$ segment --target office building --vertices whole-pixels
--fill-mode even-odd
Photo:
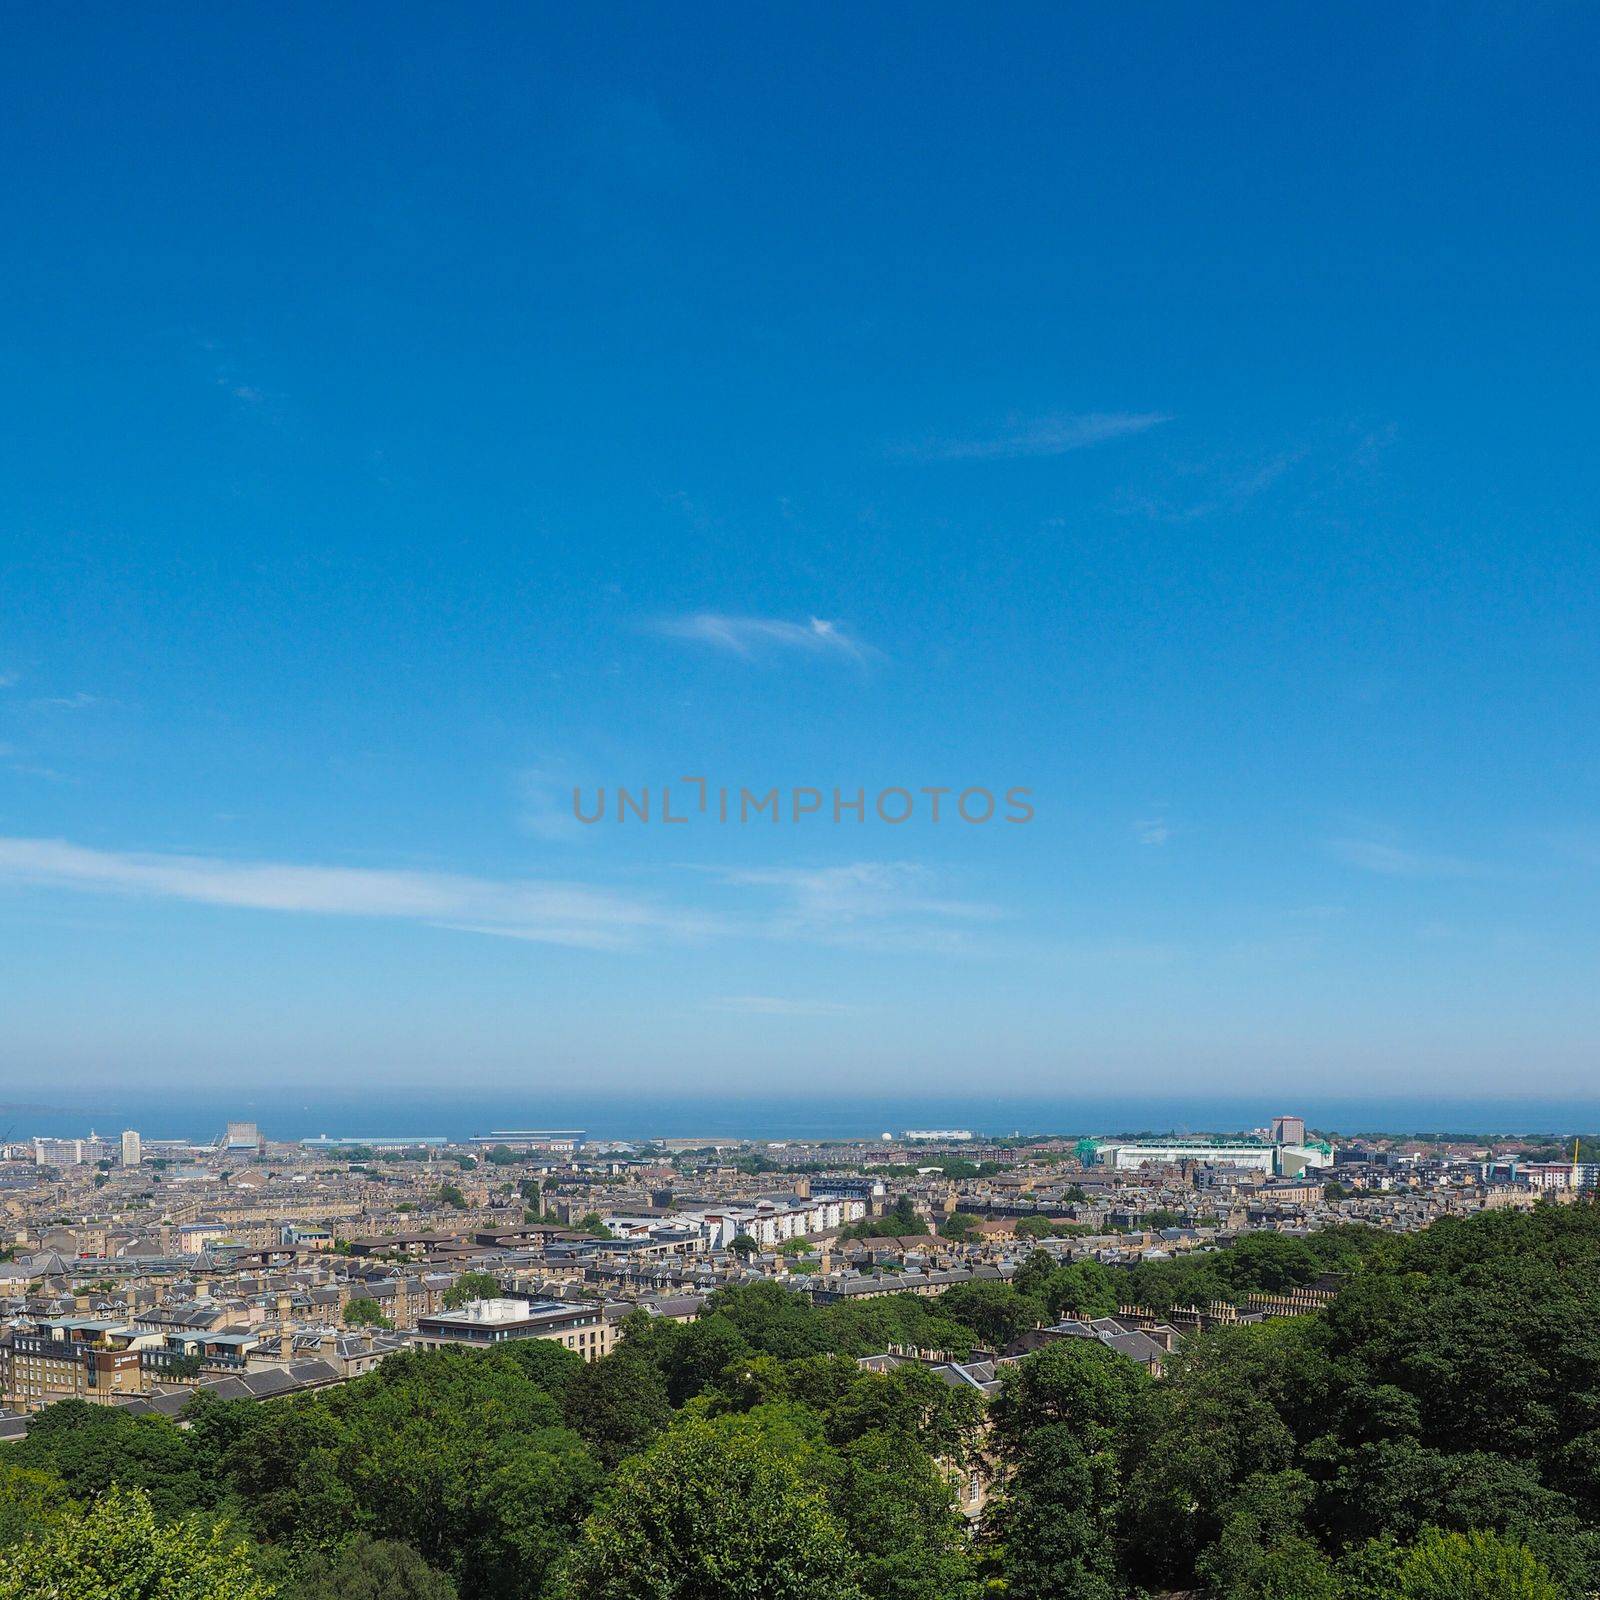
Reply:
[[[568,1303],[559,1301],[495,1298],[472,1302],[458,1310],[420,1316],[416,1325],[415,1348],[436,1349],[451,1347],[485,1348],[510,1340],[536,1338],[557,1341],[592,1362],[609,1353],[615,1336],[598,1302]]]

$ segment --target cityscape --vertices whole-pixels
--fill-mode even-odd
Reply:
[[[265,1444],[285,1406],[347,1413],[337,1397],[462,1379],[436,1362],[502,1363],[494,1380],[558,1395],[573,1447],[617,1463],[678,1437],[671,1412],[760,1415],[820,1360],[831,1385],[890,1383],[879,1404],[934,1408],[900,1448],[914,1450],[923,1509],[947,1499],[949,1522],[894,1526],[895,1553],[933,1593],[964,1594],[998,1519],[1048,1513],[1024,1499],[1030,1434],[1012,1435],[1015,1408],[1085,1381],[1083,1362],[1128,1403],[1144,1386],[1204,1383],[1200,1351],[1221,1339],[1298,1340],[1444,1228],[1490,1240],[1510,1222],[1593,1241],[1600,1139],[1340,1136],[1278,1113],[1237,1133],[994,1136],[975,1129],[904,1129],[857,1141],[602,1139],[572,1127],[491,1130],[471,1138],[315,1136],[286,1141],[243,1119],[198,1142],[142,1134],[35,1137],[0,1147],[0,1199],[7,1233],[0,1269],[0,1442],[15,1460],[54,1464],[70,1484],[127,1474],[153,1496],[181,1492],[148,1451],[153,1427],[194,1442],[228,1414],[227,1433]],[[448,1582],[422,1558],[466,1560],[465,1593],[529,1593],[527,1570],[473,1544],[406,1544],[368,1535],[312,1569],[348,1591],[398,1561],[399,1583]],[[548,1572],[555,1579],[588,1558],[571,1514],[543,1505]],[[1258,1565],[1319,1571],[1316,1556],[1256,1551]]]
[[[0,1600],[1600,1600],[1600,362],[1600,7],[1573,0],[1173,6],[756,4],[128,5],[10,8],[0,66],[0,1253]]]
[[[549,1338],[593,1361],[607,1354],[633,1315],[694,1322],[713,1294],[743,1285],[772,1284],[812,1306],[945,1291],[962,1284],[1008,1285],[1022,1272],[1091,1263],[1107,1315],[1028,1328],[982,1356],[991,1393],[1002,1370],[1050,1338],[1097,1337],[1158,1367],[1180,1332],[1295,1314],[1330,1303],[1341,1281],[1303,1248],[1323,1230],[1369,1229],[1399,1235],[1486,1212],[1585,1202],[1600,1181],[1593,1140],[1361,1138],[1337,1143],[1283,1114],[1253,1132],[1229,1135],[992,1138],[972,1130],[908,1130],[860,1142],[587,1140],[582,1129],[498,1130],[456,1145],[437,1137],[272,1141],[251,1121],[234,1121],[206,1144],[141,1136],[38,1138],[0,1148],[7,1241],[1,1281],[10,1329],[0,1341],[0,1438],[26,1438],[29,1414],[67,1398],[177,1417],[197,1392],[248,1399],[321,1388],[367,1372],[398,1351],[511,1338]],[[1238,1296],[1185,1299],[1185,1269],[1255,1236],[1297,1244],[1302,1270]]]

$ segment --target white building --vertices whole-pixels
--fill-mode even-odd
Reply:
[[[1096,1158],[1117,1170],[1129,1170],[1151,1165],[1177,1165],[1187,1162],[1296,1177],[1308,1169],[1333,1165],[1333,1151],[1325,1146],[1273,1144],[1261,1140],[1175,1136],[1164,1139],[1146,1139],[1119,1141],[1096,1141]]]
[[[142,1146],[140,1133],[133,1130],[125,1130],[120,1137],[121,1162],[124,1167],[138,1167],[142,1160]]]
[[[735,1238],[745,1234],[763,1248],[772,1248],[792,1239],[806,1238],[837,1229],[866,1216],[866,1202],[859,1198],[831,1195],[810,1197],[785,1195],[726,1205],[685,1207],[665,1217],[644,1218],[621,1215],[602,1219],[617,1237],[646,1237],[659,1228],[698,1228],[708,1250],[726,1249]]]
[[[33,1151],[36,1165],[56,1167],[82,1165],[86,1159],[86,1141],[81,1138],[65,1139],[36,1137],[33,1141]]]

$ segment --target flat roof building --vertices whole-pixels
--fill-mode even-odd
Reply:
[[[1254,1138],[1201,1136],[1089,1141],[1090,1159],[1118,1170],[1129,1170],[1148,1165],[1180,1165],[1187,1162],[1294,1177],[1309,1168],[1333,1165],[1333,1148],[1321,1143],[1296,1145],[1272,1143]]]
[[[615,1335],[599,1304],[497,1297],[468,1303],[458,1310],[420,1316],[417,1320],[415,1345],[423,1350],[450,1347],[487,1348],[515,1339],[552,1339],[593,1362],[610,1351]]]

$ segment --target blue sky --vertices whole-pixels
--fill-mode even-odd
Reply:
[[[19,16],[0,70],[7,225],[0,235],[0,1068],[21,1092],[125,1082],[742,1092],[1402,1090],[1423,1094],[1586,1091],[1600,1016],[1597,925],[1596,187],[1595,11],[1575,6],[1009,7],[394,7],[362,14],[299,5]],[[570,789],[670,784],[687,774],[751,788],[1029,787],[1031,823],[575,825]]]

